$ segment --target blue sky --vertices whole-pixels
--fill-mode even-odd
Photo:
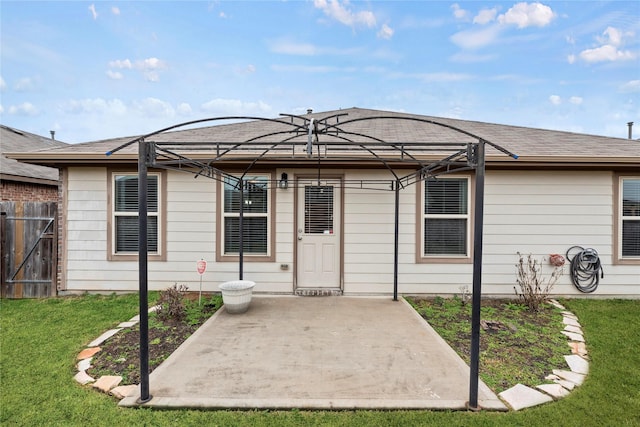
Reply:
[[[449,2],[441,1],[348,1],[342,0],[233,2],[221,1],[92,1],[1,1],[0,6],[0,123],[45,136],[55,129],[57,139],[71,143],[140,134],[193,119],[233,115],[276,117],[281,113],[304,113],[308,107],[317,111],[361,107],[619,137],[627,137],[627,122],[636,121],[635,138],[640,134],[640,1],[550,1],[540,2],[494,1]]]

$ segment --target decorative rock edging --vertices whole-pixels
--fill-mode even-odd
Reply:
[[[75,380],[82,385],[92,384],[92,387],[117,398],[122,399],[134,393],[137,389],[139,385],[129,385],[119,386],[122,380],[122,376],[102,376],[97,380],[90,376],[86,372],[91,366],[91,361],[94,355],[102,350],[100,345],[123,329],[132,327],[139,322],[139,315],[136,315],[128,321],[120,323],[116,328],[107,331],[91,342],[78,354],[77,358],[78,362],[76,366],[78,371],[74,377]],[[159,306],[154,306],[149,309],[149,313],[159,310]]]
[[[509,405],[515,411],[553,401],[566,396],[576,387],[582,384],[588,372],[589,367],[588,356],[581,326],[576,316],[555,300],[548,301],[558,309],[562,310],[564,329],[561,333],[568,337],[571,354],[564,357],[570,370],[555,369],[545,379],[553,381],[555,384],[542,384],[532,388],[519,384],[509,389],[499,393],[499,397]]]
[[[542,384],[532,388],[519,383],[497,395],[515,411],[553,401],[566,396],[576,387],[582,384],[588,372],[588,355],[581,327],[576,316],[555,300],[549,300],[552,305],[562,310],[564,329],[561,333],[567,336],[572,355],[564,355],[569,370],[554,369],[545,379],[553,381],[554,384]],[[92,387],[111,395],[121,400],[137,391],[139,385],[119,385],[122,380],[122,376],[103,376],[96,380],[85,372],[91,367],[92,357],[101,350],[100,345],[123,329],[131,327],[139,322],[139,316],[137,315],[127,322],[120,323],[117,327],[106,332],[87,345],[88,346],[77,355],[77,367],[78,371],[74,377],[77,382],[83,385],[93,383]],[[155,312],[159,306],[150,307],[149,312]]]

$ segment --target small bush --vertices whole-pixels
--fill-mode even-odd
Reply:
[[[186,315],[186,309],[184,301],[184,297],[188,289],[186,285],[173,284],[175,285],[160,292],[159,303],[160,307],[157,311],[156,314],[159,320],[164,321],[172,320],[176,321],[180,321],[184,319]]]
[[[520,292],[514,287],[515,292],[518,296],[521,302],[527,306],[529,310],[535,312],[539,311],[540,305],[546,301],[551,290],[560,277],[563,273],[562,267],[555,267],[553,271],[549,277],[545,279],[542,272],[542,263],[529,254],[526,258],[518,252],[519,260],[516,265],[517,269],[517,283],[520,288]]]

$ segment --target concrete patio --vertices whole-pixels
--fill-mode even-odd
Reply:
[[[235,316],[221,309],[150,375],[151,400],[141,406],[167,408],[210,408],[391,409],[464,409],[469,396],[469,368],[454,351],[403,299],[395,302],[388,298],[336,297],[276,297],[254,296],[249,312]],[[477,400],[483,409],[507,410],[506,405],[481,381]],[[121,406],[138,406],[139,392],[122,400]]]

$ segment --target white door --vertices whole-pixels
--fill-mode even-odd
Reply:
[[[297,288],[340,288],[341,260],[341,180],[299,180],[297,187]]]

